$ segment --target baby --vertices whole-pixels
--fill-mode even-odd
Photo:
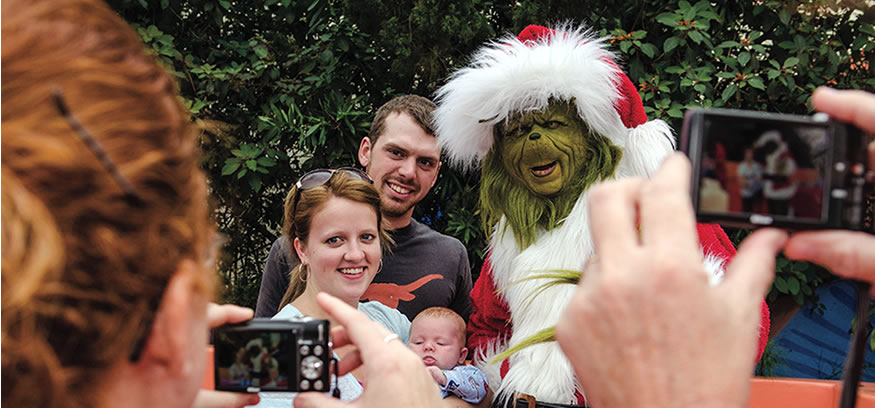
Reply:
[[[431,307],[420,312],[411,323],[408,347],[421,357],[430,373],[442,390],[443,397],[453,394],[465,401],[476,404],[483,400],[487,393],[487,381],[485,376],[480,370],[473,366],[464,364],[468,351],[465,346],[466,338],[466,326],[462,317],[452,310],[444,307]]]

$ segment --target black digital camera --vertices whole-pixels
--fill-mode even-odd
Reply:
[[[301,392],[310,391],[329,392],[331,388],[330,362],[334,361],[328,321],[303,317],[296,319],[273,319],[257,318],[243,323],[226,325],[213,330],[215,390],[241,392]]]
[[[818,113],[812,116],[794,115],[723,109],[696,109],[686,112],[682,132],[681,148],[690,158],[693,170],[691,188],[693,203],[699,221],[744,228],[771,226],[794,230],[811,229],[861,229],[865,208],[865,192],[871,173],[867,166],[867,136],[854,126],[832,120],[826,114]]]

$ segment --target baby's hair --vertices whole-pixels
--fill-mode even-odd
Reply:
[[[463,347],[466,343],[467,336],[466,329],[466,324],[463,318],[457,313],[451,309],[443,307],[439,307],[430,307],[418,313],[411,323],[411,328],[416,321],[422,317],[448,318],[453,320],[456,324],[457,328],[457,333]]]

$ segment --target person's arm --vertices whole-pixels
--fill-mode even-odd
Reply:
[[[462,365],[449,370],[442,371],[445,377],[445,383],[441,384],[440,388],[457,396],[464,401],[474,404],[478,404],[486,397],[487,391],[487,380],[484,374],[474,366]]]
[[[471,303],[470,294],[472,287],[472,278],[469,261],[465,247],[460,244],[460,254],[458,258],[455,295],[450,308],[460,315],[467,323],[471,313]]]
[[[875,236],[864,232],[842,231],[813,231],[794,234],[788,242],[785,251],[786,256],[791,259],[809,261],[822,265],[833,273],[848,278],[875,282]],[[823,87],[817,89],[812,96],[812,102],[815,109],[828,114],[835,119],[853,124],[871,134],[875,134],[875,94],[854,90],[841,91]],[[868,146],[870,171],[875,168],[875,141]]]
[[[255,312],[255,317],[272,317],[278,312],[279,304],[289,284],[289,273],[291,269],[291,263],[289,259],[287,241],[283,236],[275,240],[272,245],[265,264]]]
[[[668,157],[650,181],[629,178],[593,187],[588,201],[595,255],[586,266],[577,290],[558,323],[555,334],[560,346],[572,364],[590,405],[602,407],[746,407],[757,341],[761,302],[773,277],[775,256],[787,238],[784,232],[772,229],[757,230],[747,238],[731,262],[721,284],[713,286],[703,265],[689,189],[691,169],[688,159],[677,153]]]

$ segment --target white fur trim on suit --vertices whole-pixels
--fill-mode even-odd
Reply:
[[[507,119],[513,113],[545,109],[551,98],[576,101],[578,114],[593,131],[611,139],[616,144],[622,144],[628,133],[614,107],[620,97],[618,89],[620,70],[613,62],[613,54],[605,48],[605,38],[596,38],[592,32],[579,27],[564,26],[556,29],[559,34],[544,37],[534,44],[524,44],[512,34],[479,49],[468,66],[455,72],[447,83],[436,92],[438,107],[435,112],[436,133],[442,150],[447,152],[450,162],[465,169],[475,168],[491,148],[493,141],[493,126]]]
[[[628,136],[619,146],[623,148],[623,157],[617,170],[616,177],[620,178],[634,176],[648,178],[653,174],[663,161],[675,148],[674,138],[670,127],[663,120],[651,120],[628,131]]]

